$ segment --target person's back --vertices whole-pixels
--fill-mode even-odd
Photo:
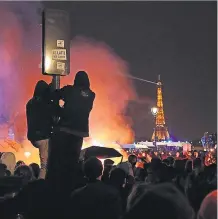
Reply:
[[[54,98],[57,100],[63,100],[64,104],[60,111],[60,121],[54,129],[52,137],[50,142],[52,146],[49,154],[48,171],[46,178],[50,181],[51,186],[52,186],[61,193],[65,190],[64,194],[68,194],[76,185],[76,180],[75,180],[78,170],[78,164],[80,153],[82,146],[83,142],[83,138],[89,136],[89,115],[92,109],[93,103],[95,96],[94,92],[91,91],[89,79],[87,73],[81,71],[76,74],[73,86],[69,85],[62,88],[54,93]]]
[[[31,98],[26,105],[27,127],[28,125],[27,138],[32,142],[50,138],[51,128],[51,124],[52,120],[51,113],[52,115],[51,109],[51,105],[49,101],[46,97],[42,98],[43,95],[45,95],[45,90],[49,88],[48,87],[47,83],[43,81],[39,81],[36,86],[32,100]]]
[[[126,204],[127,198],[129,194],[129,191],[126,187],[125,189],[126,184],[125,186],[126,175],[125,171],[119,168],[117,168],[112,171],[111,171],[109,183],[112,186],[116,189],[118,190],[122,200],[122,205],[124,212],[126,208]]]
[[[72,218],[79,219],[93,218],[98,219],[104,218],[109,219],[113,218],[114,219],[118,218],[120,216],[122,207],[121,203],[121,199],[118,190],[117,190],[110,186],[105,184],[99,180],[100,175],[101,176],[103,168],[101,161],[94,157],[87,160],[84,165],[84,170],[85,174],[89,181],[85,187],[75,190],[72,194],[69,208],[70,210],[69,214],[72,215]]]
[[[36,85],[34,92],[33,98],[27,103],[26,108],[27,125],[28,127],[27,135],[28,139],[32,144],[33,146],[39,149],[39,152],[41,167],[39,178],[44,179],[46,175],[49,146],[49,140],[51,136],[53,121],[54,114],[58,107],[51,101],[51,94],[49,85],[44,81],[39,81]]]
[[[30,169],[31,167],[35,178],[36,179],[38,179],[40,172],[40,168],[38,164],[36,163],[32,163],[28,166],[30,166]]]
[[[132,192],[139,192],[134,194],[134,196],[130,195],[130,199],[128,201],[128,207],[126,215],[124,215],[123,219],[141,218],[141,211],[145,212],[145,218],[154,219],[194,219],[195,215],[193,210],[189,204],[188,201],[184,195],[170,183],[163,183],[156,185],[149,185],[144,184],[144,190],[143,188],[143,184],[139,185],[141,188],[137,191]]]
[[[68,85],[64,87],[59,91],[58,92],[58,98],[63,100],[64,101],[64,105],[61,111],[60,120],[59,124],[62,130],[75,134],[80,133],[78,134],[82,137],[88,137],[89,135],[89,115],[91,111],[93,106],[93,102],[95,98],[95,94],[90,88],[89,81],[88,77],[86,73],[81,71],[82,72],[78,72],[75,78],[74,85]]]
[[[85,219],[92,218],[99,219],[104,218],[109,219],[113,218],[115,219],[119,217],[122,210],[121,211],[122,205],[121,198],[119,192],[119,191],[108,185],[103,183],[103,182],[96,180],[97,181],[90,182],[84,187],[74,191],[72,194],[71,199],[72,216],[73,218],[78,219]]]

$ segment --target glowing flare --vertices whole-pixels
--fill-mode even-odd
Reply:
[[[95,146],[100,146],[102,147],[105,146],[96,140],[92,140],[92,145]]]
[[[131,81],[128,78],[128,68],[127,63],[114,53],[106,44],[83,38],[76,38],[72,40],[71,63],[71,74],[67,77],[61,79],[61,86],[69,84],[72,84],[76,72],[82,69],[88,72],[90,79],[91,87],[96,94],[96,98],[94,104],[93,109],[90,115],[90,136],[97,140],[95,145],[113,147],[117,149],[121,147],[110,142],[128,143],[133,142],[134,134],[130,126],[131,122],[129,118],[124,115],[129,100],[136,99],[136,93]],[[8,116],[14,124],[15,131],[15,137],[19,142],[23,141],[23,137],[26,136],[26,123],[25,106],[27,102],[33,95],[35,85],[38,80],[44,80],[50,84],[52,78],[42,75],[38,65],[40,62],[40,55],[41,51],[40,47],[29,48],[26,44],[35,45],[39,45],[40,39],[41,28],[38,24],[38,20],[29,20],[30,23],[28,31],[24,30],[19,18],[16,14],[4,8],[0,8],[1,16],[0,22],[1,32],[0,53],[2,72],[0,79],[4,78],[4,83],[1,84],[2,93],[4,93],[1,108],[1,113]],[[20,158],[38,162],[38,150],[34,148],[30,143],[25,147],[25,155],[22,147],[17,154]],[[52,64],[52,60],[47,56],[45,65],[47,70]],[[20,112],[16,118],[13,115],[14,112]],[[5,24],[4,20],[10,21],[10,25]],[[90,142],[83,144],[89,146]],[[128,156],[125,152],[124,158]]]
[[[24,156],[27,158],[29,158],[31,155],[31,153],[29,152],[24,152]]]

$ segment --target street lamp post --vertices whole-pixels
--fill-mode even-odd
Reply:
[[[155,149],[157,149],[156,138],[156,117],[158,112],[158,108],[156,107],[152,107],[151,110],[151,112],[154,117],[155,124],[154,133],[154,143]]]

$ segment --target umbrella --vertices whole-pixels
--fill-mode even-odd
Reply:
[[[123,155],[118,152],[118,151],[113,148],[102,147],[98,146],[91,146],[87,148],[86,148],[81,151],[81,156],[86,158],[93,157],[98,157],[102,159],[117,157],[121,157]]]

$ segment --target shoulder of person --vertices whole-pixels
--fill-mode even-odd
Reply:
[[[80,188],[79,188],[75,190],[71,193],[71,198],[77,197],[80,193],[84,191],[87,186],[85,186]]]
[[[75,87],[71,85],[67,85],[62,88],[60,89],[62,90],[66,90],[73,89]]]
[[[31,107],[36,103],[39,101],[35,98],[31,98],[27,103],[26,105],[26,109],[30,108]]]

